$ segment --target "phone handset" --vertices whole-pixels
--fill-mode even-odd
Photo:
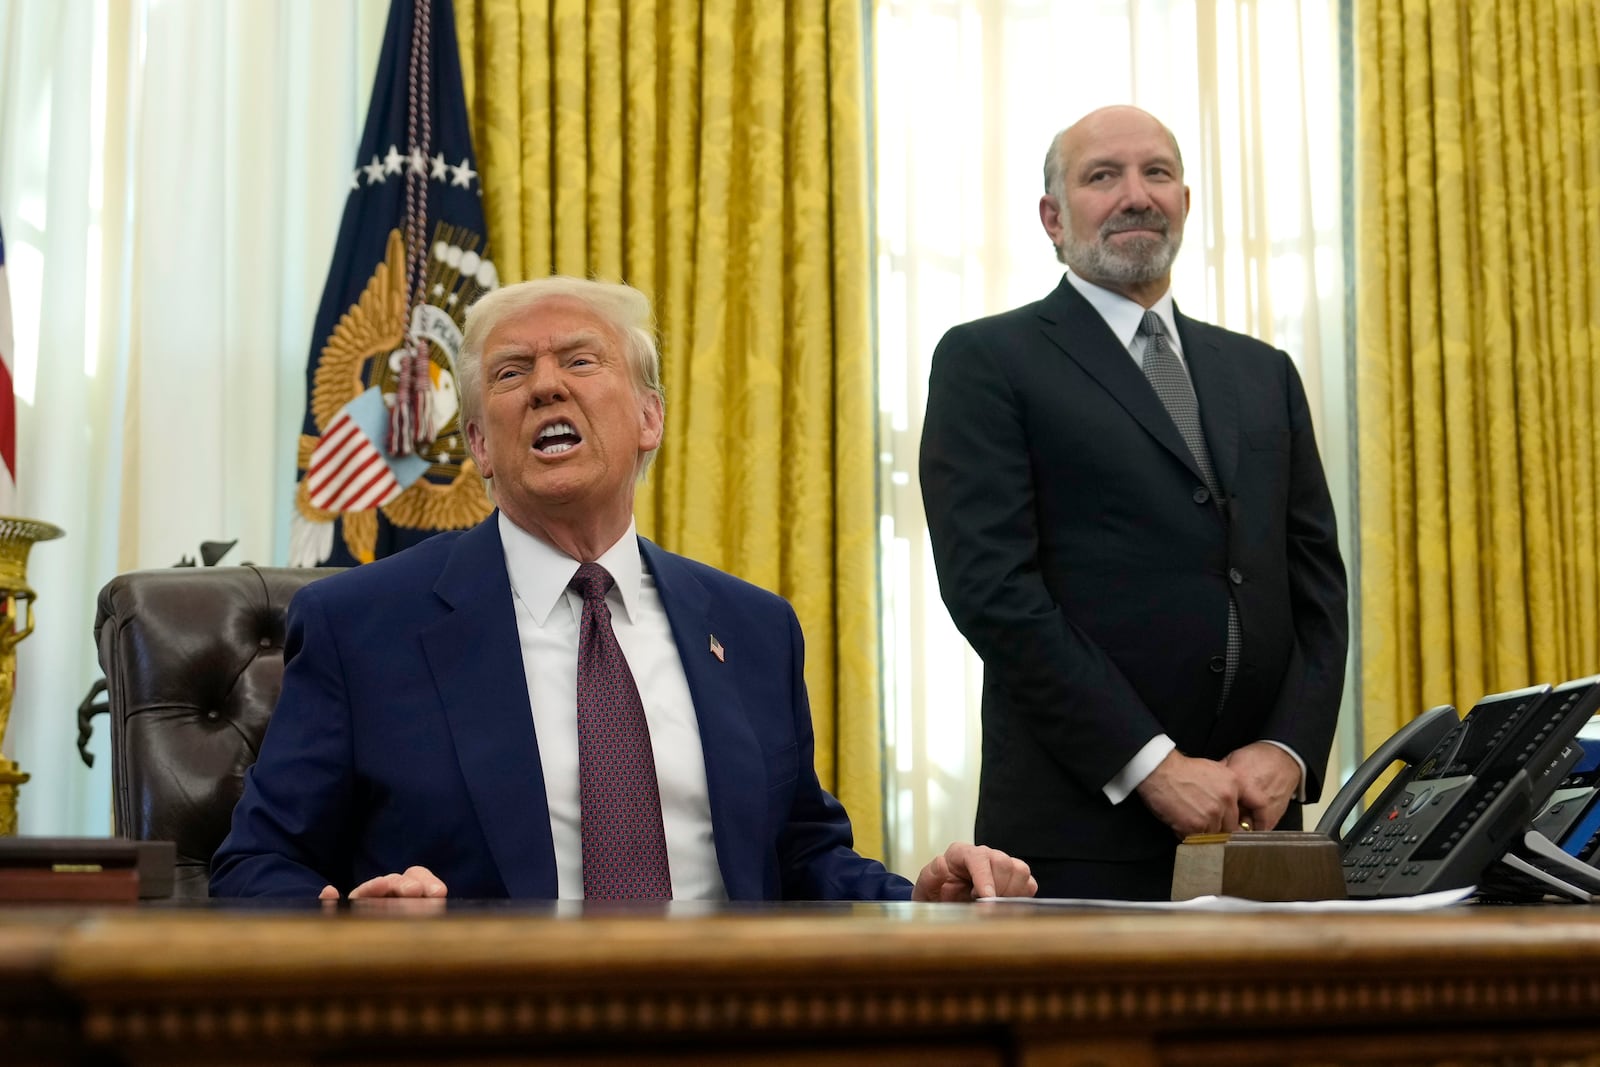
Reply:
[[[1316,827],[1316,832],[1324,834],[1338,841],[1342,839],[1341,829],[1347,817],[1385,770],[1396,761],[1413,766],[1427,757],[1452,729],[1462,722],[1454,706],[1446,704],[1434,707],[1408,723],[1382,744],[1360,765],[1329,804]]]

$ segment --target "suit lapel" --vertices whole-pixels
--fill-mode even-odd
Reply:
[[[558,896],[553,840],[509,580],[506,572],[496,513],[458,538],[433,590],[454,610],[422,630],[423,647],[437,685],[463,775],[480,825],[510,897],[553,899]]]
[[[667,614],[694,705],[706,769],[714,842],[719,866],[730,900],[764,898],[764,860],[763,829],[766,807],[763,753],[748,720],[736,681],[741,671],[759,669],[759,665],[738,659],[741,651],[733,629],[719,623],[719,606],[707,588],[680,559],[641,537],[641,550]],[[709,641],[714,634],[726,647],[723,659],[712,653]]]
[[[1049,341],[1069,356],[1149,433],[1192,472],[1197,481],[1203,482],[1202,474],[1170,415],[1139,367],[1093,306],[1074,288],[1064,275],[1056,290],[1041,303],[1039,309],[1042,330]],[[1205,401],[1201,396],[1201,412],[1204,421]]]
[[[1186,317],[1173,306],[1180,339],[1197,397],[1202,425],[1219,485],[1225,496],[1231,496],[1235,483],[1239,453],[1238,392],[1233,363],[1223,356],[1213,328]]]

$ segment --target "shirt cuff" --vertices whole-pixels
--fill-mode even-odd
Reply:
[[[1271,739],[1264,739],[1266,743],[1273,745],[1281,749],[1294,759],[1299,769],[1300,775],[1294,798],[1298,802],[1305,803],[1307,799],[1306,792],[1306,769],[1303,759],[1291,748],[1287,745]]]
[[[1148,741],[1135,755],[1103,788],[1103,793],[1113,805],[1122,803],[1156,768],[1177,746],[1167,734],[1160,734]]]

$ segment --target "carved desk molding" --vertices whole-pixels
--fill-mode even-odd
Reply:
[[[1576,907],[1462,908],[1438,913],[1317,916],[1168,914],[1040,909],[1006,905],[888,905],[654,910],[529,908],[397,907],[381,903],[327,911],[125,908],[83,914],[0,912],[0,1047],[33,1049],[40,1064],[95,1051],[142,1063],[479,1062],[674,1062],[835,1062],[850,1050],[877,1062],[1072,1064],[1403,1063],[1600,1064],[1600,914]],[[47,1021],[24,1034],[23,1018]]]

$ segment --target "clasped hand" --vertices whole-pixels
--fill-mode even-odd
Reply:
[[[1275,828],[1300,784],[1300,767],[1282,747],[1265,742],[1255,742],[1236,750],[1220,761],[1189,757],[1175,750],[1137,787],[1140,797],[1149,808],[1181,838],[1191,834],[1229,832],[1240,829],[1269,830]]]

